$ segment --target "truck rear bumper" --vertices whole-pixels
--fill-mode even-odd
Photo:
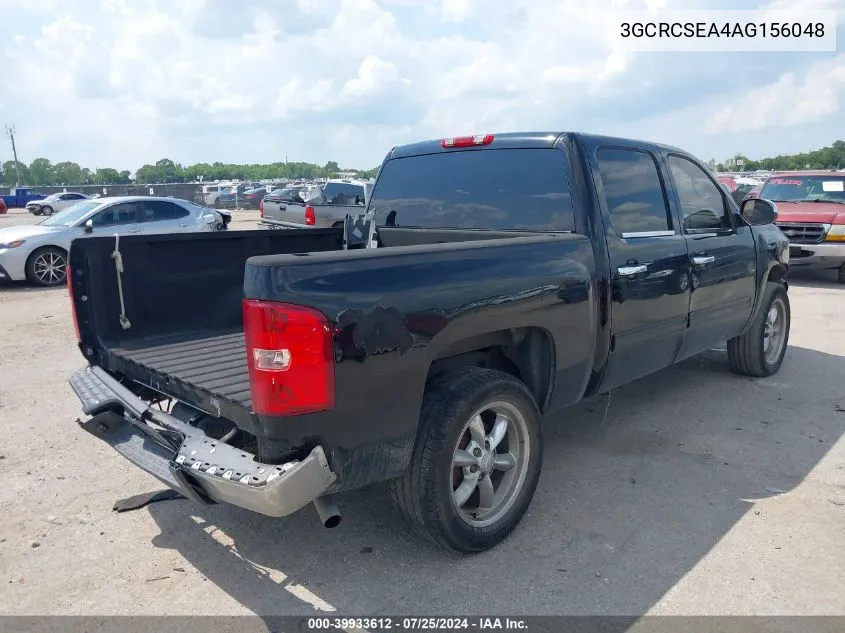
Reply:
[[[324,494],[336,478],[329,466],[323,449],[318,446],[303,460],[279,464],[262,464],[253,455],[210,437],[200,430],[165,413],[152,408],[99,367],[85,367],[72,375],[69,382],[90,419],[80,423],[83,429],[105,442],[130,461],[167,485],[195,501],[228,503],[269,516],[279,517],[291,514]],[[114,411],[122,408],[123,415]]]

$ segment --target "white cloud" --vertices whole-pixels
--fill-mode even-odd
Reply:
[[[402,82],[406,83],[410,82],[401,78],[397,69],[392,63],[382,60],[372,55],[368,55],[360,64],[357,76],[347,81],[344,85],[342,95],[350,99],[370,98],[390,89],[391,85]]]
[[[840,55],[832,59],[817,63],[808,70],[802,81],[794,72],[785,73],[775,82],[749,91],[744,95],[720,107],[706,122],[706,129],[710,134],[806,125],[838,113],[845,94],[845,55]]]
[[[5,31],[16,36],[0,42],[0,122],[16,123],[22,160],[40,157],[130,169],[165,156],[183,162],[220,161],[257,162],[280,160],[338,161],[349,166],[374,166],[392,145],[441,135],[526,129],[576,129],[655,138],[721,157],[738,150],[753,154],[756,147],[791,152],[808,139],[832,141],[843,110],[842,55],[730,56],[617,53],[609,46],[615,11],[647,8],[653,10],[703,7],[703,0],[526,0],[500,4],[477,0],[238,0],[237,9],[224,0],[74,0],[0,0]],[[842,0],[747,0],[735,8],[831,8]],[[726,147],[725,135],[742,136],[744,147]],[[0,145],[0,161],[8,158]]]

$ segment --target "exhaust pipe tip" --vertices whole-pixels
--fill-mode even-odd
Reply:
[[[313,504],[322,523],[325,528],[335,528],[342,522],[342,516],[336,503],[329,497],[319,497],[313,500]]]

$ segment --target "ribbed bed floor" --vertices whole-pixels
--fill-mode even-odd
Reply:
[[[161,375],[171,377],[215,395],[251,408],[251,401],[243,331],[189,340],[175,340],[154,342],[133,348],[110,348],[111,354]]]

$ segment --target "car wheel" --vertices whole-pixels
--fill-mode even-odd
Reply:
[[[50,287],[62,285],[66,282],[67,253],[63,250],[56,247],[44,247],[33,252],[28,259],[26,265],[26,276],[29,282],[44,287]]]
[[[43,206],[41,210],[43,214],[44,215],[48,216],[52,215],[53,211],[52,207],[48,206]]]
[[[783,285],[770,281],[766,287],[766,293],[760,311],[750,329],[744,334],[728,341],[727,349],[730,366],[732,371],[739,374],[760,377],[771,376],[779,370],[786,352],[791,324],[791,309],[788,295]]]
[[[32,209],[32,213],[37,216],[43,215],[42,214],[42,210],[39,208],[35,209]]]
[[[408,524],[417,532],[442,547],[462,553],[481,552],[498,544],[510,534],[524,515],[534,495],[542,464],[542,436],[537,405],[524,384],[512,376],[499,371],[469,367],[446,373],[431,382],[424,396],[417,439],[407,472],[390,483],[393,500]]]
[[[837,273],[837,280],[839,284],[845,284],[845,264],[844,264],[838,268]]]

